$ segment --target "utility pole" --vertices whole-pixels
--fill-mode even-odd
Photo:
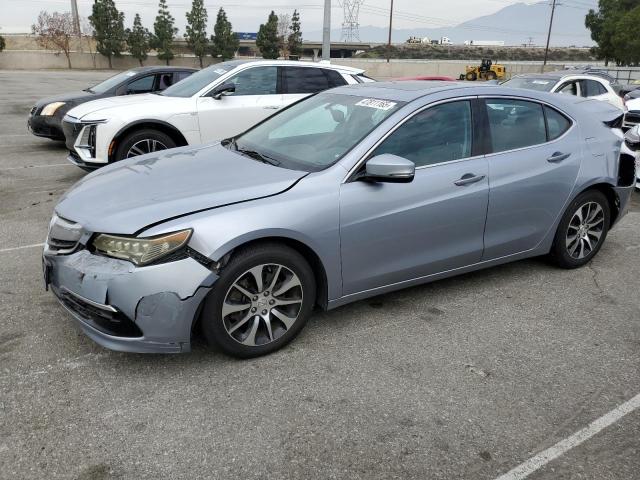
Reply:
[[[330,61],[330,50],[331,42],[330,38],[331,28],[331,0],[325,0],[324,9],[323,37],[322,52],[322,60]]]
[[[545,51],[544,60],[542,68],[542,73],[544,73],[544,70],[547,63],[551,35],[554,17],[556,5],[557,5],[557,0],[552,0],[552,7],[547,38]]]
[[[81,36],[80,23],[77,4],[77,0],[71,0],[71,11],[73,19],[75,33],[79,36]]]
[[[390,10],[389,25],[388,39],[387,52],[387,63],[391,62],[390,61],[391,53],[392,31],[393,13],[393,8],[394,0],[391,0]]]

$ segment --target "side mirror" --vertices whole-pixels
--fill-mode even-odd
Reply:
[[[368,160],[366,164],[366,171],[364,178],[375,182],[396,183],[409,183],[413,181],[415,174],[415,164],[410,160],[391,154],[381,154]]]
[[[235,84],[229,82],[221,85],[217,87],[211,91],[210,96],[217,100],[221,100],[222,96],[229,95],[235,92],[236,88]]]

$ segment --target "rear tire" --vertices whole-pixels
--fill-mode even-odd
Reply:
[[[132,132],[124,137],[119,143],[115,152],[114,161],[118,161],[140,155],[177,147],[176,144],[170,136],[160,131],[153,129],[144,129]]]
[[[205,302],[201,318],[203,333],[209,344],[217,347],[228,355],[239,358],[251,358],[268,354],[281,348],[294,339],[304,327],[315,305],[316,285],[314,273],[305,258],[295,250],[277,243],[266,243],[245,248],[234,254],[229,262],[224,268]]]
[[[496,80],[497,78],[496,72],[490,71],[486,73],[486,79],[487,81]]]
[[[557,229],[551,254],[556,264],[562,268],[571,269],[581,267],[593,259],[602,246],[606,238],[610,224],[611,214],[608,200],[603,193],[597,190],[588,190],[579,195],[569,206],[566,210]]]

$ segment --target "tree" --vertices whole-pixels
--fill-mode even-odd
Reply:
[[[278,18],[272,10],[269,15],[267,23],[260,25],[256,41],[256,45],[260,50],[264,59],[277,59],[279,55],[278,26]]]
[[[4,37],[0,35],[0,52],[3,51],[6,47],[6,43]]]
[[[117,10],[113,0],[95,0],[92,9],[92,15],[88,18],[95,32],[96,48],[99,53],[108,58],[109,69],[112,69],[112,57],[120,57],[125,48],[124,13]]]
[[[189,46],[199,60],[200,68],[203,68],[203,57],[207,54],[208,40],[206,32],[206,26],[208,17],[207,12],[204,6],[203,0],[193,0],[191,11],[186,13],[187,22],[186,29],[184,36]]]
[[[298,11],[294,10],[293,16],[292,16],[290,28],[290,32],[287,43],[288,43],[289,55],[295,56],[299,57],[302,53],[302,39],[300,17]]]
[[[174,58],[173,45],[174,37],[178,30],[178,29],[174,27],[174,17],[170,14],[165,0],[160,0],[158,13],[154,25],[154,35],[152,45],[158,53],[158,58],[166,61],[166,64],[169,65],[169,61]]]
[[[37,23],[32,26],[32,33],[37,35],[36,40],[39,45],[46,49],[53,47],[57,50],[65,54],[68,64],[68,69],[72,68],[70,56],[70,38],[75,35],[75,27],[72,15],[68,12],[62,13],[54,12],[51,14],[42,10],[38,16]]]
[[[623,16],[617,23],[617,28],[611,40],[617,58],[622,64],[630,66],[636,66],[640,65],[640,33],[639,29],[640,23],[640,5]]]
[[[211,37],[212,44],[211,53],[214,58],[221,58],[223,61],[228,60],[233,58],[239,46],[239,41],[232,28],[232,25],[229,21],[223,8],[220,8],[218,12],[214,29],[214,33]]]
[[[585,19],[585,25],[591,32],[591,38],[598,44],[594,51],[598,57],[604,59],[606,64],[611,60],[620,65],[625,62],[621,59],[627,54],[625,46],[614,45],[613,40],[616,35],[619,31],[619,23],[635,8],[639,6],[639,0],[599,0],[598,5],[598,10],[590,10]],[[634,29],[637,33],[637,24]]]
[[[278,35],[279,51],[281,56],[287,58],[289,54],[288,45],[288,37],[291,21],[291,16],[288,14],[279,14],[278,17],[277,27],[278,31]]]
[[[148,29],[144,28],[142,25],[140,15],[136,12],[133,24],[133,29],[126,29],[126,39],[129,51],[132,57],[137,59],[142,67],[143,65],[143,61],[147,59],[150,48],[150,39],[151,35]]]

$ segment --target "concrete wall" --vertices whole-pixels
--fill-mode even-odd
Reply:
[[[472,60],[468,61],[458,61],[436,60],[431,61],[411,60],[393,60],[388,63],[383,60],[377,60],[336,58],[331,60],[334,64],[350,66],[366,70],[367,74],[373,78],[382,80],[400,77],[424,75],[442,75],[457,78],[460,74],[465,72],[466,65],[480,62]],[[6,50],[0,53],[0,69],[23,70],[46,69],[67,69],[67,62],[64,54],[51,51],[39,50],[20,51],[16,50]],[[101,55],[84,52],[71,52],[71,61],[73,69],[108,69],[108,59]],[[505,63],[508,76],[522,73],[539,72],[541,68],[540,63],[517,62]],[[126,54],[121,57],[112,59],[113,69],[124,70],[138,66],[139,62]],[[171,65],[194,67],[199,68],[198,58],[184,55],[177,57],[171,61]],[[163,61],[157,59],[153,54],[143,64],[148,65],[164,65]],[[550,70],[564,69],[564,64],[551,64],[546,67]],[[218,62],[209,56],[204,59],[205,66]]]
[[[65,54],[48,51],[28,51],[6,50],[0,53],[0,69],[23,70],[46,69],[67,69],[67,60]],[[93,55],[89,53],[71,52],[71,59],[72,69],[109,69],[107,58],[97,54]],[[117,58],[112,58],[112,65],[114,70],[125,70],[139,66],[139,62],[127,55]],[[198,58],[191,56],[181,56],[171,60],[170,65],[199,68]],[[159,60],[154,56],[150,55],[143,65],[165,65],[164,61]],[[204,67],[217,62],[211,56],[204,58]]]
[[[480,60],[459,61],[437,60],[392,60],[388,63],[384,60],[360,59],[332,59],[332,62],[366,70],[367,75],[380,80],[411,76],[449,76],[457,79],[461,73],[465,73],[466,65],[480,64]],[[524,73],[539,73],[542,67],[541,63],[529,62],[505,62],[507,77]],[[564,63],[547,64],[546,71],[560,70],[564,68]]]

